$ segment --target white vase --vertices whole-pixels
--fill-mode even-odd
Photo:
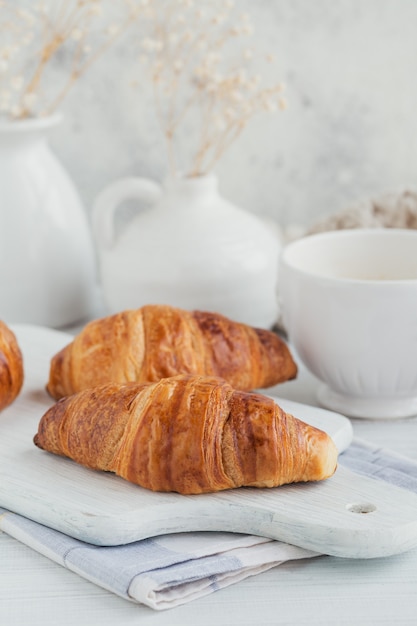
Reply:
[[[61,121],[60,115],[44,118],[0,123],[0,318],[11,323],[30,323],[52,327],[61,327],[81,320],[90,314],[94,274],[94,252],[88,222],[78,195],[68,175],[47,143],[47,131]]]
[[[97,248],[104,301],[110,313],[151,304],[167,304],[190,310],[195,309],[219,312],[237,321],[264,328],[271,327],[277,319],[278,309],[276,288],[280,242],[277,230],[256,216],[233,205],[219,196],[216,176],[211,175],[195,178],[175,178],[167,180],[163,187],[148,179],[130,178],[117,181],[105,189],[98,197],[93,208],[92,221],[93,234]],[[115,228],[115,213],[122,202],[132,198],[152,206],[138,212],[118,237]]]

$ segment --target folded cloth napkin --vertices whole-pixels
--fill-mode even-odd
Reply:
[[[287,561],[318,556],[317,553],[280,542],[261,537],[229,533],[199,532],[168,535],[139,541],[125,546],[99,547],[77,540],[11,512],[0,508],[0,529],[63,566],[98,585],[134,602],[143,603],[156,610],[168,609],[213,592]],[[417,492],[417,462],[359,440],[355,440],[348,449],[339,456],[339,463],[354,471]]]

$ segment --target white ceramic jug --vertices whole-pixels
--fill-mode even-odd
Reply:
[[[110,313],[147,304],[167,304],[187,309],[196,309],[219,312],[237,321],[264,328],[271,327],[277,319],[277,296],[276,291],[278,260],[280,245],[278,231],[254,215],[235,206],[221,198],[218,192],[216,176],[211,175],[195,178],[175,178],[167,180],[163,187],[150,180],[138,178],[122,179],[109,186],[99,195],[93,208],[92,226],[98,254],[104,301]],[[136,215],[117,237],[115,228],[115,212],[123,201],[133,198],[152,205]]]
[[[53,327],[60,327],[80,321],[90,313],[94,275],[94,252],[87,218],[73,184],[47,143],[46,132],[61,120],[59,116],[47,118],[0,123],[0,318],[10,323],[30,323]]]

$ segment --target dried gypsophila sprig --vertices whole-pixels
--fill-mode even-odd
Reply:
[[[173,174],[180,169],[190,176],[197,176],[210,171],[255,115],[261,111],[273,111],[286,108],[286,103],[281,82],[271,87],[263,87],[260,75],[249,73],[255,58],[254,50],[248,44],[248,38],[253,34],[253,27],[249,16],[245,13],[236,19],[232,1],[201,1],[195,3],[191,0],[148,0],[141,25],[147,25],[147,36],[142,37],[140,59],[147,69],[152,82],[157,115],[165,137],[168,151],[170,169]],[[191,118],[197,144],[188,169],[178,165],[178,145],[181,141],[181,131]]]
[[[115,13],[110,22],[103,10],[106,3],[102,0],[50,0],[28,7],[27,3],[5,0],[0,0],[0,30],[2,37],[0,48],[0,114],[13,119],[20,119],[51,114],[58,108],[74,84],[132,23],[140,15],[141,3],[134,0],[120,0],[106,4]],[[48,84],[48,71],[59,54],[64,64],[62,84]]]

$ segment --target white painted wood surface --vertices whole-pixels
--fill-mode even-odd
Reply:
[[[45,389],[51,357],[71,339],[70,335],[38,327],[28,326],[14,326],[15,331],[25,359],[25,382],[23,391],[15,403],[4,412],[0,424],[0,505],[75,537],[99,545],[119,545],[154,535],[191,530],[227,530],[270,535],[274,538],[283,535],[289,540],[287,525],[296,530],[297,535],[291,536],[293,543],[317,542],[308,531],[309,523],[306,510],[318,519],[326,517],[322,497],[317,498],[314,494],[323,485],[310,485],[297,488],[285,487],[278,490],[235,490],[213,495],[189,496],[153,493],[107,473],[91,471],[67,459],[44,452],[35,447],[32,440],[42,415],[53,402],[46,393]],[[349,420],[337,414],[287,400],[281,403],[289,411],[329,433],[341,451],[348,446],[352,437],[352,428]],[[330,487],[335,496],[323,495],[330,502],[339,495],[340,469],[336,482],[327,480],[326,489]],[[326,520],[320,531],[320,546],[328,532]],[[342,516],[357,523],[357,517],[346,513],[342,502]],[[367,492],[361,498],[369,498],[371,494]],[[311,510],[307,502],[312,495]],[[395,516],[394,525],[400,521]]]
[[[331,557],[288,563],[214,594],[168,612],[156,613],[146,607],[131,604],[100,588],[61,567],[4,534],[0,534],[0,624],[7,626],[31,625],[36,626],[104,626],[111,625],[126,626],[136,624],[155,626],[273,626],[296,625],[322,626],[381,625],[414,626],[417,622],[417,549],[392,557],[381,559],[350,559]],[[355,436],[363,438],[417,460],[417,418],[379,422],[371,420],[352,420]],[[298,379],[276,388],[277,394],[291,400],[314,404],[317,381],[301,369]]]
[[[44,390],[50,359],[71,337],[54,331],[27,326],[15,326],[15,331],[25,358],[26,381],[21,397],[3,414],[0,424],[0,505],[84,541],[99,545],[120,545],[155,535],[196,530],[219,530],[267,536],[327,554],[355,558],[388,556],[417,546],[417,496],[368,478],[358,476],[341,467],[331,479],[315,484],[288,485],[275,489],[242,489],[195,496],[153,493],[107,473],[91,471],[71,461],[39,450],[31,442],[40,418],[51,402]],[[351,432],[350,422],[341,416],[316,408],[278,400],[297,416],[324,429],[337,440],[341,449],[348,445]]]

